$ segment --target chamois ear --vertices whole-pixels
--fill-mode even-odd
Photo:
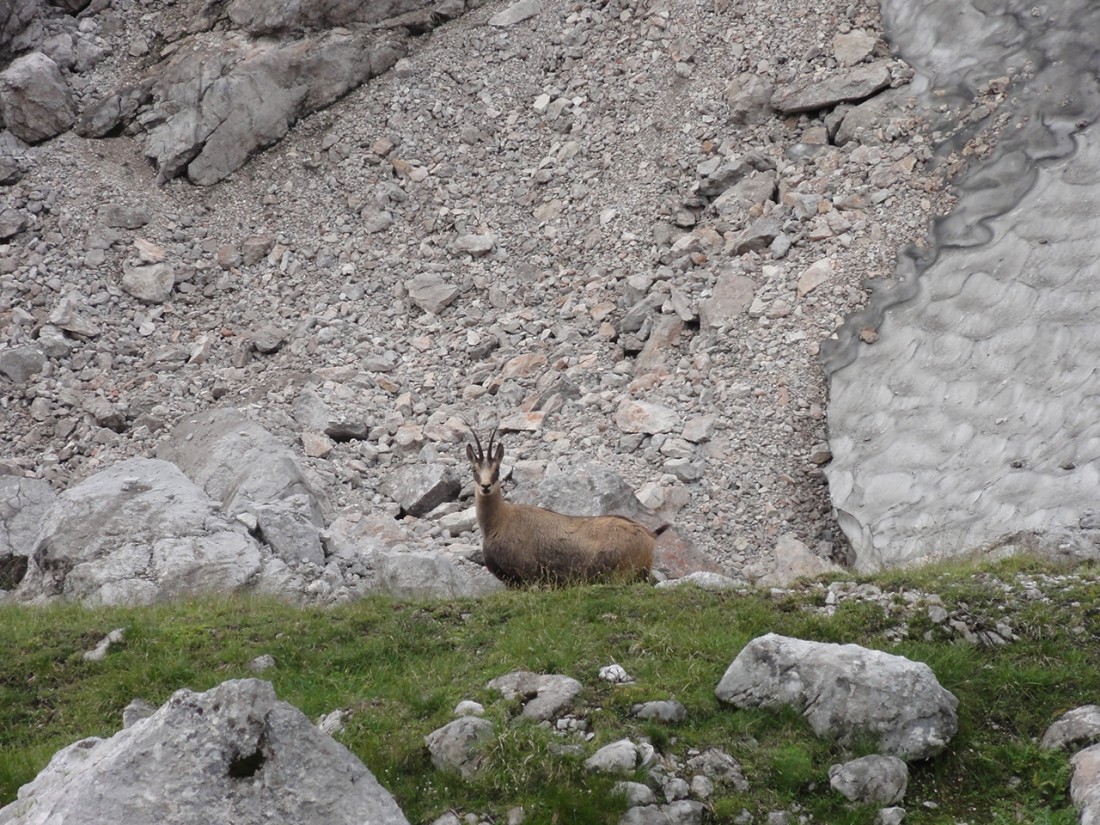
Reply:
[[[499,466],[503,460],[504,454],[504,449],[503,444],[498,443],[495,452],[494,458],[494,462]]]
[[[469,460],[473,464],[477,464],[474,450],[473,445],[468,443],[466,449],[466,454]]]

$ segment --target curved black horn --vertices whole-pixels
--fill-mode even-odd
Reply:
[[[475,430],[471,429],[471,432],[474,438],[478,451],[478,461],[483,463],[485,459],[485,455],[480,441]],[[491,447],[491,441],[490,443],[490,449]]]
[[[494,427],[490,435],[488,446],[488,454],[491,459],[493,452],[494,441],[497,433],[498,428]]]

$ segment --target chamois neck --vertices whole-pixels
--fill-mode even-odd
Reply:
[[[476,493],[476,509],[479,525],[483,533],[487,532],[490,526],[500,518],[506,506],[501,490],[497,487],[493,493],[489,494]]]

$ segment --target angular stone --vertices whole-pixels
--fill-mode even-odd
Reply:
[[[449,248],[454,252],[468,254],[474,257],[483,257],[492,251],[496,244],[496,236],[491,234],[478,234],[472,233],[460,236],[453,241]]]
[[[501,370],[500,377],[505,380],[530,377],[540,371],[547,363],[547,357],[539,353],[529,353],[516,356],[505,363]]]
[[[507,27],[523,21],[537,15],[541,10],[541,0],[520,0],[491,16],[488,21],[489,25],[497,27]]]
[[[453,476],[449,469],[439,464],[429,465],[413,465],[400,467],[393,471],[383,486],[384,491],[400,505],[403,512],[415,516],[425,515],[444,502],[456,500],[462,486]]]
[[[534,490],[520,488],[515,493],[513,498],[524,503],[530,503],[568,515],[589,516],[612,514],[633,518],[640,514],[639,502],[632,489],[618,473],[601,464],[582,459],[570,466],[563,467],[561,472],[541,479]]]
[[[771,98],[771,106],[783,114],[791,114],[830,108],[842,102],[862,100],[887,87],[891,81],[889,62],[885,60],[839,71],[823,79],[811,79],[796,83],[776,91]]]
[[[201,41],[193,47],[176,52],[163,63],[154,80],[152,113],[157,123],[148,133],[143,152],[154,162],[163,181],[184,173],[198,185],[213,185],[241,166],[252,154],[282,138],[293,123],[306,114],[328,105],[365,81],[389,68],[405,53],[405,46],[395,39],[378,38],[369,32],[337,28],[288,40],[274,38],[251,40],[247,38]]]
[[[777,186],[777,175],[775,171],[768,170],[759,172],[753,171],[749,175],[728,188],[713,202],[713,206],[718,215],[724,217],[733,217],[750,208],[774,200]]]
[[[778,221],[772,218],[761,218],[756,220],[732,239],[727,247],[734,255],[742,255],[752,252],[762,252],[768,249],[775,240],[783,231]]]
[[[437,275],[429,273],[419,275],[405,282],[411,300],[424,311],[433,314],[438,315],[456,299],[459,293],[458,288],[445,282]]]
[[[711,560],[688,538],[679,531],[672,527],[662,530],[658,535],[654,555],[653,569],[671,580],[677,580],[695,573],[722,574],[724,570],[716,563]]]
[[[138,229],[150,222],[150,214],[143,206],[131,207],[118,204],[108,204],[98,209],[96,217],[101,223],[108,227],[126,229]]]
[[[701,415],[689,419],[685,422],[682,433],[684,439],[693,443],[700,443],[709,441],[714,435],[716,423],[716,416],[712,414]]]
[[[7,377],[11,382],[18,386],[24,386],[36,375],[43,370],[48,362],[45,352],[39,346],[29,345],[0,350],[0,373]]]
[[[157,450],[158,457],[172,461],[210,496],[221,504],[222,512],[229,516],[251,511],[254,505],[291,498],[307,509],[299,515],[319,528],[323,525],[323,500],[307,479],[291,451],[260,425],[231,408],[217,408],[181,420]]]
[[[1072,772],[1070,784],[1070,795],[1078,814],[1078,821],[1084,825],[1090,825],[1100,820],[1100,745],[1094,745],[1078,752],[1071,759]]]
[[[170,296],[175,283],[175,275],[172,267],[165,263],[134,265],[124,264],[121,285],[124,291],[141,301],[152,304],[164,303]]]
[[[729,787],[739,792],[747,791],[750,785],[745,778],[739,762],[726,752],[715,748],[709,748],[689,758],[686,763],[686,768],[693,773],[704,775],[715,783]]]
[[[700,325],[705,329],[714,329],[730,325],[748,310],[752,302],[756,287],[752,279],[732,269],[727,269],[720,273],[710,297],[700,303]]]
[[[861,62],[871,55],[878,42],[877,35],[862,29],[855,29],[848,32],[835,35],[832,42],[834,55],[841,66],[853,66]]]
[[[49,483],[39,479],[30,479],[13,476],[0,476],[0,590],[13,590],[24,577],[28,564],[28,558],[41,522],[55,502],[57,497]]]
[[[71,292],[64,297],[50,314],[49,319],[50,323],[61,329],[74,334],[89,337],[99,336],[101,330],[98,325],[86,318],[80,310],[84,306],[81,297],[76,292]]]
[[[790,533],[779,536],[775,548],[775,570],[760,579],[759,584],[766,587],[786,587],[800,578],[817,576],[841,570],[839,566],[812,553],[806,545]]]
[[[522,717],[536,721],[553,720],[567,712],[582,689],[581,683],[570,677],[558,674],[537,674],[526,671],[518,671],[493,679],[485,687],[498,691],[507,699],[520,698],[524,705]]]
[[[76,120],[76,109],[71,92],[57,64],[42,52],[33,52],[12,61],[0,75],[0,121],[18,138],[26,143],[35,144],[53,137],[69,129]]]
[[[626,399],[619,406],[615,415],[615,423],[623,432],[653,434],[673,431],[679,425],[679,415],[672,409],[655,403]]]
[[[383,554],[377,562],[378,584],[381,591],[398,598],[431,599],[448,599],[478,597],[501,589],[505,586],[490,575],[474,577],[466,574],[443,554],[426,552],[392,552]]]
[[[797,284],[797,293],[800,298],[817,288],[831,279],[834,273],[832,262],[826,258],[812,264],[803,271],[799,277]]]

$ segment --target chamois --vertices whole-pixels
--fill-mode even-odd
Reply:
[[[475,432],[476,454],[472,444],[467,444],[467,454],[473,469],[477,517],[482,534],[483,556],[487,569],[508,585],[543,584],[562,585],[596,581],[641,579],[649,575],[657,537],[642,525],[621,516],[580,517],[562,514],[536,506],[505,502],[501,489],[500,470],[505,448],[498,442],[494,453],[495,427],[490,436],[486,454]]]

